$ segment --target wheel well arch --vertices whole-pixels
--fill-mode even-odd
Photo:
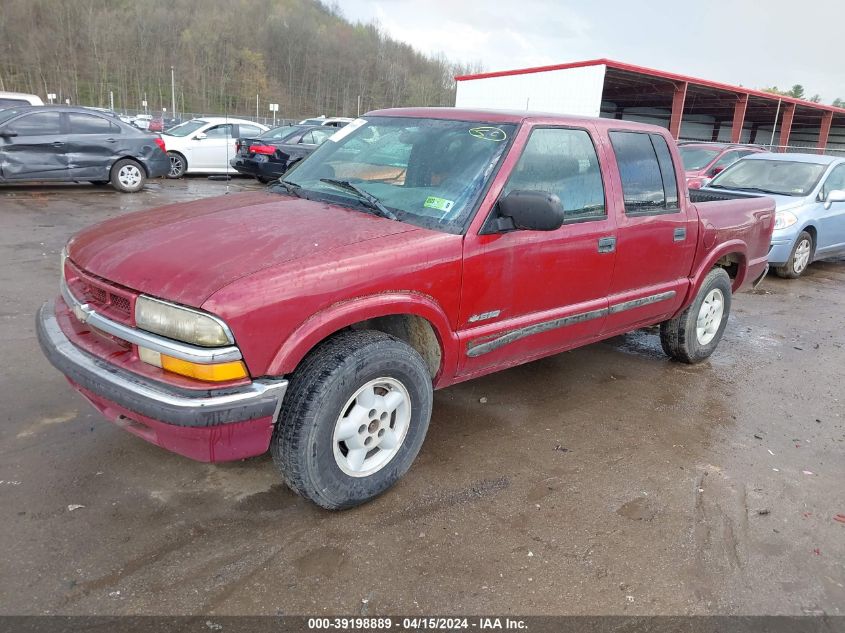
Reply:
[[[109,172],[110,175],[115,166],[119,161],[127,159],[132,161],[140,166],[144,173],[145,177],[149,178],[149,171],[147,167],[144,162],[137,159],[137,157],[130,155],[122,155],[117,157],[110,167]]]
[[[736,282],[740,275],[744,276],[744,269],[747,265],[747,260],[745,254],[737,251],[733,251],[723,255],[715,262],[714,267],[719,267],[724,269],[728,274],[732,282]],[[734,285],[734,290],[737,288]]]
[[[353,301],[341,306],[327,314],[316,314],[292,332],[278,350],[268,369],[268,375],[285,375],[294,372],[305,357],[323,342],[343,331],[372,329],[386,333],[406,342],[421,355],[435,384],[439,383],[457,363],[456,354],[457,340],[444,313],[429,299],[405,297],[406,301],[401,304],[393,305],[384,302],[385,298],[376,296],[360,301]]]
[[[813,240],[812,248],[814,254],[817,247],[818,239],[818,232],[816,227],[812,224],[809,224],[801,230],[808,232],[811,236]]]

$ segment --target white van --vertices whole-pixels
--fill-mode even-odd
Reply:
[[[3,109],[17,106],[28,105],[33,105],[37,106],[44,105],[43,101],[37,95],[21,93],[7,92],[0,91],[0,109]]]

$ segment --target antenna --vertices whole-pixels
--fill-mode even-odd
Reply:
[[[225,108],[225,122],[228,127],[226,128],[228,132],[225,145],[226,149],[226,188],[225,196],[229,194],[230,169],[229,154],[229,150],[234,138],[232,134],[233,130],[228,121],[228,102]]]

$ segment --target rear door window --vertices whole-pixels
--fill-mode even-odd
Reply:
[[[239,136],[246,137],[253,137],[261,135],[263,132],[260,128],[253,126],[243,124],[239,124]]]
[[[120,128],[113,123],[102,117],[87,114],[70,112],[68,113],[69,129],[69,134],[112,134],[120,132]]]
[[[677,182],[675,177],[673,161],[666,142],[662,135],[639,132],[612,131],[609,135],[616,158],[622,184],[625,211],[627,214],[646,215],[678,211],[679,206]]]
[[[61,116],[59,112],[55,111],[48,111],[46,112],[38,112],[26,115],[12,122],[9,127],[13,131],[22,136],[57,135],[62,133],[61,128]]]
[[[557,195],[563,206],[566,222],[603,219],[606,215],[604,188],[596,151],[589,133],[581,129],[555,128],[538,128],[533,130],[524,150],[503,191],[503,195],[515,190],[541,191]]]

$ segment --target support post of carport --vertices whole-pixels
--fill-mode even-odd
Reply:
[[[672,109],[669,128],[670,132],[675,139],[679,139],[683,112],[688,84],[686,81],[675,84],[673,96]]]
[[[789,140],[796,107],[796,103],[788,103],[785,107],[782,120],[780,132],[778,152],[786,152]]]
[[[826,148],[832,124],[833,112],[829,111],[825,111],[822,115],[821,125],[818,142],[818,153],[823,154]]]
[[[748,102],[749,96],[748,94],[742,94],[737,96],[737,100],[735,105],[732,129],[731,140],[732,143],[741,143],[742,134]]]

